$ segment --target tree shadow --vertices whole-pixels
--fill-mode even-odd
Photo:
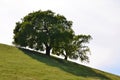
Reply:
[[[85,78],[89,77],[93,77],[98,78],[102,80],[111,80],[111,79],[104,75],[100,73],[98,72],[100,71],[96,72],[95,73],[94,69],[81,65],[80,65],[76,63],[72,62],[57,58],[51,56],[47,56],[38,52],[33,51],[21,48],[17,48],[20,50],[24,53],[32,58],[37,60],[38,61],[46,64],[50,66],[56,67],[64,71],[72,74],[78,76],[87,77]]]

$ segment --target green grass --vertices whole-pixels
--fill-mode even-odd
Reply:
[[[45,55],[37,53],[37,52],[27,50],[23,49],[19,49],[14,47],[2,44],[0,44],[0,80],[120,80],[120,76],[118,76],[108,73],[98,70],[81,65],[68,61],[67,61],[53,57],[49,57]]]

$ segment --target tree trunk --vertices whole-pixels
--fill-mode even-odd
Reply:
[[[46,55],[49,56],[50,56],[50,52],[51,48],[50,47],[46,47]]]
[[[67,56],[66,55],[64,59],[67,60]]]

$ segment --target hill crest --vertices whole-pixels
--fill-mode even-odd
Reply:
[[[80,65],[78,64],[73,62],[67,61],[53,57],[49,57],[43,54],[37,53],[39,52],[31,51],[26,49],[18,48],[15,47],[2,44],[0,44],[0,73],[3,73],[0,76],[0,80],[16,80],[14,79],[21,80],[119,80],[120,78],[120,76],[115,75],[108,73],[95,69],[86,66]]]

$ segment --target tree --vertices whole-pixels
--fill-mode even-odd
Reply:
[[[71,28],[72,23],[71,21],[67,21],[67,20],[64,16],[57,14],[57,15],[53,12],[49,10],[45,11],[37,11],[29,14],[25,16],[22,20],[22,22],[18,22],[17,21],[16,26],[14,30],[14,44],[22,47],[27,47],[38,50],[42,50],[42,51],[46,50],[46,55],[50,55],[50,52],[52,48],[54,48],[59,47],[59,42],[64,42],[66,39],[66,41],[70,38],[69,36],[65,36],[65,34],[68,34],[72,36],[74,33],[72,29]]]
[[[90,51],[89,47],[84,44],[89,43],[89,40],[93,38],[89,35],[74,35],[72,39],[67,42],[63,43],[63,45],[61,45],[61,47],[53,49],[53,53],[59,55],[61,55],[65,57],[64,59],[67,60],[68,58],[73,59],[78,59],[78,57],[81,61],[85,61],[89,62],[89,56],[88,58],[87,53],[91,52]]]
[[[42,11],[40,10],[35,12],[30,13],[23,18],[21,22],[17,22],[14,31],[14,41],[13,43],[17,46],[24,47],[28,47],[37,50],[46,51],[46,55],[50,56],[50,53],[57,55],[63,55],[67,61],[67,58],[75,59],[80,58],[81,61],[88,61],[87,51],[88,52],[90,51],[88,47],[83,44],[88,43],[91,38],[91,36],[89,35],[77,35],[76,36],[72,28],[72,21],[68,21],[64,16],[57,14],[49,10],[45,11]]]

